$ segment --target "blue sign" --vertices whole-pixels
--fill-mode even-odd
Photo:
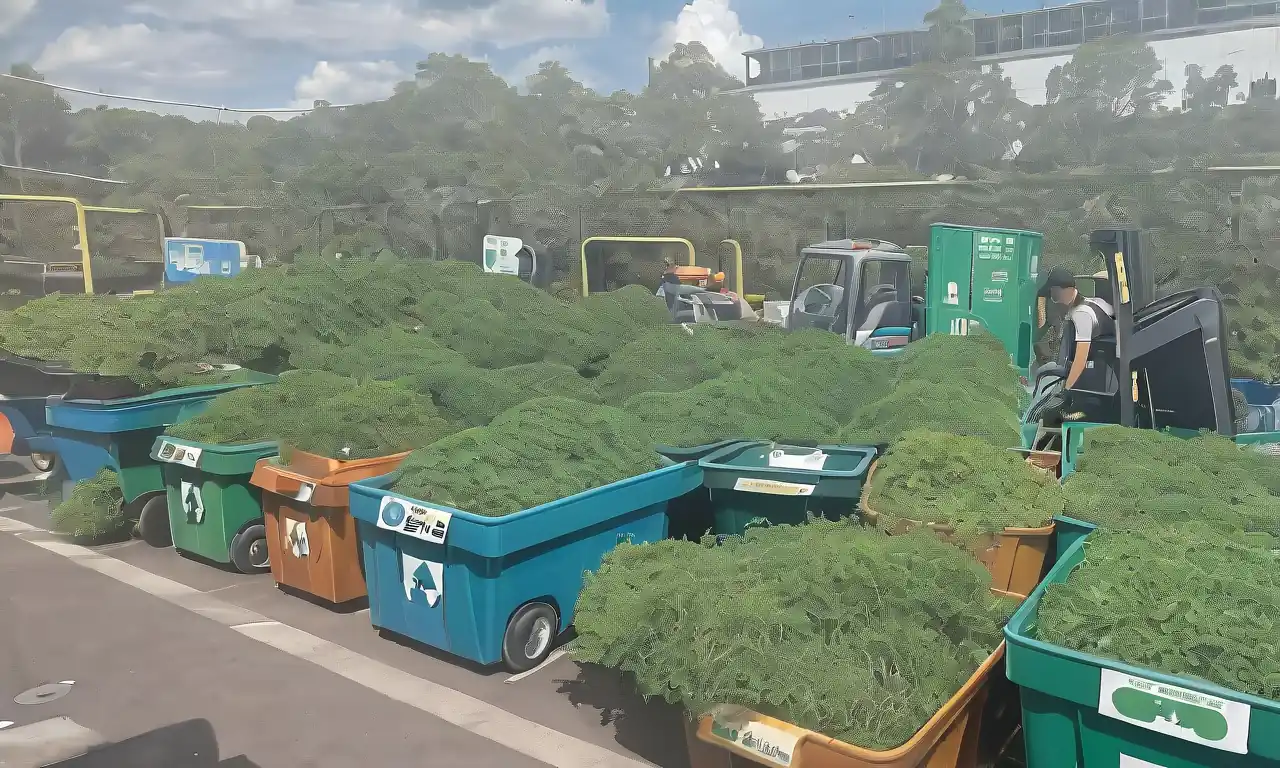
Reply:
[[[245,244],[239,241],[190,238],[165,238],[165,283],[186,283],[201,275],[231,277],[239,274],[248,260]]]

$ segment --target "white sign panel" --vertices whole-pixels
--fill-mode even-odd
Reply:
[[[188,524],[200,524],[204,521],[205,510],[199,486],[187,481],[181,481],[179,490],[186,519]]]
[[[799,740],[797,736],[771,725],[754,720],[748,711],[733,712],[739,708],[719,707],[712,715],[711,736],[749,751],[755,760],[778,766],[791,766],[794,758],[795,749]]]
[[[815,489],[816,485],[792,483],[753,478],[739,477],[735,483],[734,490],[747,492],[786,496],[810,496]]]
[[[519,253],[524,245],[521,239],[487,235],[484,241],[483,267],[486,272],[519,276]]]
[[[414,592],[420,592],[425,596],[428,607],[435,607],[443,593],[443,564],[420,559],[407,554],[402,553],[402,580],[407,601],[413,602]]]
[[[166,441],[161,444],[160,449],[157,454],[158,459],[164,462],[178,464],[194,468],[198,466],[199,460],[203,449],[178,445]]]
[[[1119,768],[1166,768],[1168,767],[1153,763],[1121,753],[1119,763]]]
[[[1103,715],[1146,729],[1186,741],[1237,754],[1247,754],[1251,708],[1245,704],[1102,668],[1098,712]]]
[[[417,505],[392,496],[383,496],[376,527],[398,532],[423,540],[439,544],[445,543],[449,525],[452,517],[450,513]]]
[[[769,453],[768,462],[770,467],[776,467],[797,469],[817,471],[823,469],[829,456],[820,450],[815,450],[807,454],[788,453],[781,449],[774,449]]]

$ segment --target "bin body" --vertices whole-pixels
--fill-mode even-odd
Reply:
[[[164,490],[164,478],[160,465],[151,458],[151,448],[156,438],[168,427],[191,418],[203,411],[212,399],[223,392],[271,380],[275,377],[261,376],[262,380],[171,389],[141,396],[111,400],[68,400],[64,398],[46,407],[46,419],[50,429],[52,447],[62,461],[71,483],[90,478],[105,466],[117,471],[126,502],[132,502],[141,495]]]
[[[1041,599],[1050,584],[1064,582],[1085,556],[1083,536],[1072,543],[1041,584],[1020,607],[1005,628],[1008,679],[1019,686],[1028,768],[1148,768],[1273,768],[1280,764],[1280,703],[1242,694],[1208,683],[1167,675],[1045,643],[1036,638],[1036,623]],[[1182,701],[1205,706],[1181,718],[1189,727],[1179,727],[1166,717],[1144,715],[1147,691],[1163,691],[1165,704]],[[1227,727],[1202,739],[1194,728],[1196,713],[1209,708]]]
[[[404,453],[370,459],[344,461],[293,450],[291,464],[282,466],[272,459],[259,459],[250,482],[263,491],[262,502],[271,570],[275,583],[339,604],[364,597],[367,593],[356,526],[349,509],[349,483],[393,471],[408,454]]]
[[[598,569],[604,556],[621,542],[646,543],[666,538],[668,502],[699,487],[703,475],[695,462],[684,462],[502,517],[486,517],[409,498],[389,491],[398,476],[389,475],[351,485],[351,505],[360,529],[373,625],[487,666],[502,660],[502,641],[509,620],[520,607],[531,602],[549,603],[557,612],[559,633],[571,626],[585,572]]]
[[[820,469],[803,469],[771,465],[778,462],[776,451],[796,455],[814,450],[760,441],[730,443],[699,460],[710,495],[715,519],[715,534],[742,535],[747,528],[759,525],[797,524],[804,523],[808,515],[838,519],[854,512],[867,473],[878,452],[873,446],[818,446],[827,456]]]
[[[154,441],[151,456],[162,468],[171,533],[175,549],[193,554],[215,562],[227,564],[232,563],[230,551],[232,539],[251,525],[262,520],[261,491],[249,484],[257,460],[277,453],[277,445],[273,442],[232,445],[207,444],[161,436]]]

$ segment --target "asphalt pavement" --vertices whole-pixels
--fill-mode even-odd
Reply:
[[[85,756],[64,762],[66,768],[223,766],[227,768],[375,765],[518,768],[550,765],[559,768],[685,768],[687,761],[679,713],[657,702],[642,702],[612,674],[561,658],[518,680],[499,669],[482,669],[370,628],[367,609],[339,612],[277,589],[269,575],[246,576],[133,540],[86,549],[47,533],[48,505],[9,494],[0,498],[0,768],[23,768],[88,750]],[[50,753],[41,759],[33,757],[37,748]]]

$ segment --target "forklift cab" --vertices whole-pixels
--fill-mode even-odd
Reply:
[[[849,343],[883,354],[898,351],[911,341],[919,320],[910,289],[911,258],[903,248],[887,241],[843,239],[815,244],[803,249],[785,322],[786,329],[818,328],[841,334]]]
[[[1153,265],[1146,261],[1140,231],[1131,229],[1104,229],[1091,233],[1090,248],[1105,264],[1106,286],[1095,284],[1096,295],[1110,299],[1116,315],[1115,334],[1092,340],[1089,367],[1071,390],[1064,387],[1074,343],[1064,339],[1058,360],[1041,367],[1036,373],[1033,398],[1023,423],[1036,425],[1035,438],[1028,447],[1035,451],[1062,451],[1061,429],[1064,422],[1115,424],[1138,428],[1196,431],[1207,430],[1232,438],[1236,433],[1225,338],[1227,326],[1221,294],[1215,288],[1197,288],[1157,298]]]

